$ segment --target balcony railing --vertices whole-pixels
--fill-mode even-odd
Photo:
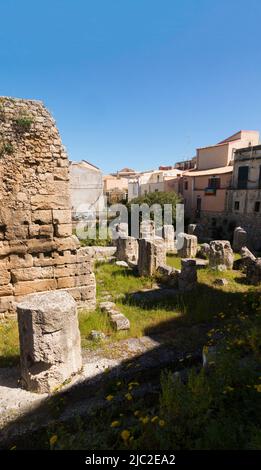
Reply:
[[[216,195],[216,188],[205,188],[205,195]]]

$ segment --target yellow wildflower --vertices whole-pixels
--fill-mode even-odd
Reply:
[[[152,423],[156,423],[154,422],[158,421],[158,416],[154,416],[151,420]]]
[[[123,430],[121,433],[121,437],[124,442],[128,441],[128,440],[130,437],[130,431],[126,430]]]
[[[261,393],[261,384],[258,384],[253,387],[257,390],[257,392]]]
[[[146,425],[149,421],[149,419],[146,415],[146,417],[141,417],[140,420],[142,423],[142,424]]]
[[[110,401],[114,398],[113,395],[108,395],[106,398],[107,401]]]
[[[131,401],[133,398],[131,394],[132,393],[129,393],[125,394],[126,399],[129,401]]]
[[[58,437],[57,435],[52,435],[54,436],[51,436],[49,440],[50,446],[51,446],[55,445],[56,441],[57,443]]]
[[[111,425],[112,428],[119,427],[120,425],[120,421],[115,420],[115,421],[112,422]]]
[[[139,409],[138,411],[137,409],[134,413],[134,416],[138,417],[140,413]]]
[[[165,425],[165,421],[163,420],[159,420],[159,425],[160,427],[164,427]]]

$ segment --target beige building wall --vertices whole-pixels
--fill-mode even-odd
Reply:
[[[128,187],[128,179],[126,178],[117,177],[110,175],[108,175],[103,177],[104,193],[108,192],[114,189],[125,190],[127,191]]]
[[[229,172],[224,174],[214,173],[212,170],[208,175],[198,176],[193,176],[193,172],[192,172],[183,178],[183,195],[185,207],[185,211],[188,216],[195,217],[197,214],[198,204],[197,200],[200,199],[201,203],[200,210],[206,212],[222,212],[226,210],[226,199],[227,189],[231,186],[232,170]],[[216,191],[212,193],[205,190],[209,187],[209,179],[215,177],[220,178],[220,188],[215,190]]]
[[[257,145],[259,142],[259,131],[240,131],[227,139],[221,142],[216,145],[197,149],[197,170],[206,170],[206,169],[222,167],[229,165],[234,159],[234,153],[236,149]]]

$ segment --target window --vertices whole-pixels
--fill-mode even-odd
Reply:
[[[245,189],[247,188],[248,176],[249,167],[247,166],[240,166],[238,170],[238,189]]]
[[[184,184],[184,189],[187,190],[188,190],[188,181],[185,181]]]
[[[235,201],[234,206],[234,210],[239,210],[240,205],[239,201]]]
[[[260,212],[260,201],[256,201],[255,203],[254,210],[256,212]]]
[[[161,181],[160,180],[160,176],[158,174],[157,176],[157,182]]]
[[[259,171],[259,177],[258,188],[261,189],[261,166],[260,164]]]
[[[208,184],[208,188],[211,189],[220,189],[220,178],[216,177],[211,177],[210,179],[209,177]]]
[[[160,190],[156,189],[155,188],[155,192],[158,192]]]

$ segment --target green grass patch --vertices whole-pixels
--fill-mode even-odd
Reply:
[[[6,367],[16,365],[19,363],[19,345],[18,326],[16,320],[10,319],[0,323],[0,367]]]

